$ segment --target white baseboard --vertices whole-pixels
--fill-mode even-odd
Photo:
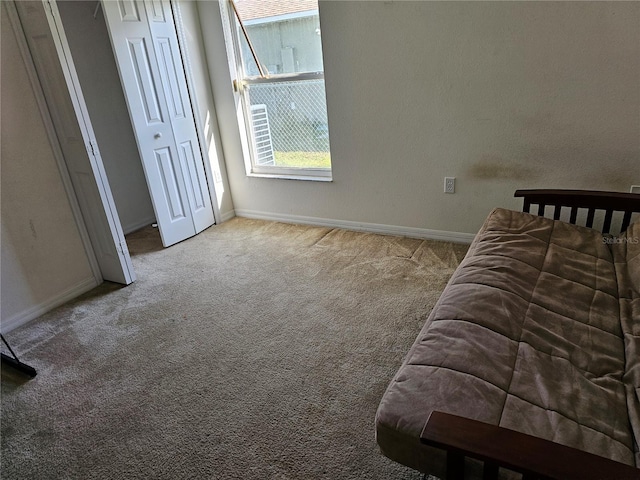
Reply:
[[[90,290],[99,285],[99,282],[93,276],[78,283],[47,300],[31,307],[8,318],[2,320],[2,332],[6,333],[34,319]]]
[[[154,215],[149,217],[135,223],[127,225],[122,225],[124,235],[128,234],[141,229],[150,225],[156,222]]]
[[[238,216],[255,219],[269,220],[287,223],[302,224],[346,229],[365,232],[408,237],[452,242],[457,243],[470,244],[475,236],[474,234],[417,228],[361,222],[357,222],[295,215],[277,214],[252,210],[236,209],[234,213]]]
[[[222,223],[227,221],[235,217],[236,215],[236,211],[234,210],[229,211],[221,214],[218,222],[215,223]]]

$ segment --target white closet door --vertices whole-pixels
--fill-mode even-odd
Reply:
[[[64,159],[103,279],[124,284],[133,283],[135,275],[105,171],[102,162],[70,52],[55,3],[41,2],[16,2],[17,10],[53,123]]]
[[[213,210],[207,185],[201,152],[198,141],[170,7],[169,2],[132,0],[103,1],[103,8],[127,103],[164,247],[169,246],[196,234],[214,223]]]

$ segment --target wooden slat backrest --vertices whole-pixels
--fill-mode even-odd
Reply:
[[[578,209],[587,209],[587,215],[585,224],[588,228],[593,228],[596,211],[600,210],[604,211],[604,218],[602,226],[603,233],[609,233],[615,212],[622,212],[623,216],[620,231],[626,230],[631,221],[633,213],[640,212],[640,194],[598,191],[576,190],[535,189],[537,190],[516,190],[514,197],[524,197],[523,211],[529,213],[533,204],[538,205],[538,216],[544,216],[546,206],[550,205],[554,207],[553,219],[560,220],[562,207],[570,207],[569,223],[575,224],[578,217]]]

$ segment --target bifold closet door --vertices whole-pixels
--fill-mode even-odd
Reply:
[[[200,146],[198,140],[171,8],[168,1],[119,0],[102,2],[103,8],[120,76],[163,243],[165,247],[195,235],[215,223]]]

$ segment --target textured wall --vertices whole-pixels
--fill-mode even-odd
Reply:
[[[522,202],[512,199],[515,188],[577,188],[628,191],[631,184],[640,184],[640,2],[454,2],[322,1],[320,8],[334,181],[330,184],[246,177],[233,121],[220,123],[235,208],[281,215],[293,215],[470,233],[475,232],[489,211],[496,206],[520,208]],[[235,105],[220,62],[212,77],[220,118],[232,118]],[[215,34],[215,5],[200,4],[200,10],[210,16],[211,30],[204,32],[211,61],[221,62],[220,34]],[[457,177],[456,195],[442,193],[444,176]]]

